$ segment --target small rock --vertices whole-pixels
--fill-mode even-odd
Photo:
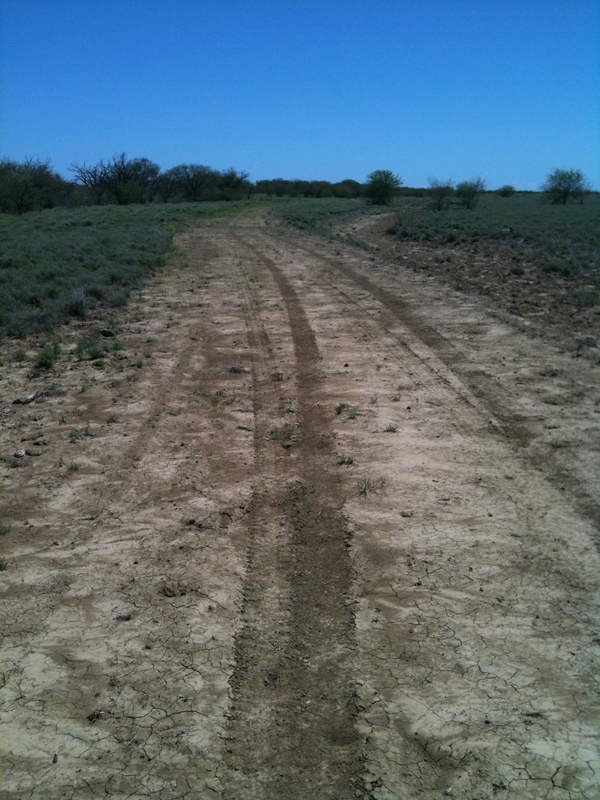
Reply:
[[[18,458],[22,458],[26,455],[26,451],[24,450],[18,450],[14,452],[14,457]]]
[[[99,332],[103,337],[108,338],[112,338],[116,336],[116,332],[111,329],[105,328],[99,330]]]

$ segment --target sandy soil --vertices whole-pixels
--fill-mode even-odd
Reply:
[[[598,798],[599,521],[598,367],[558,346],[555,338],[529,334],[519,320],[394,259],[293,232],[256,213],[201,224],[178,237],[175,264],[116,317],[71,325],[61,332],[65,353],[100,326],[111,328],[123,345],[100,364],[66,357],[44,376],[9,359],[14,345],[6,344],[0,387],[1,531],[0,727],[3,800],[114,798],[261,800],[408,800],[449,796],[463,799]]]

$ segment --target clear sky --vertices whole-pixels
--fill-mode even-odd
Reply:
[[[552,168],[579,168],[600,190],[600,2],[596,0],[0,0],[0,157],[50,159],[52,166],[66,178],[72,162],[92,164],[118,153],[149,158],[165,169],[180,163],[200,163],[220,170],[231,166],[249,172],[252,180],[273,177],[361,181],[374,169],[392,169],[409,186],[425,186],[429,177],[465,179],[481,175],[492,189],[509,182],[521,189],[537,188]]]

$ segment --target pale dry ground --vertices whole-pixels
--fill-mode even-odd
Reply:
[[[64,357],[51,374],[29,378],[29,367],[11,363],[8,342],[0,381],[1,523],[11,528],[0,537],[2,604],[0,723],[3,800],[115,797],[250,800],[481,798],[597,799],[600,768],[598,750],[598,574],[598,368],[521,331],[514,320],[385,258],[295,233],[256,213],[205,223],[179,236],[176,263],[111,323],[124,346],[98,366]],[[95,328],[91,321],[62,330],[64,351]],[[59,391],[23,405],[11,401],[50,385]],[[340,453],[355,459],[338,465]]]

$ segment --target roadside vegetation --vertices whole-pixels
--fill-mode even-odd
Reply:
[[[396,238],[442,248],[435,257],[449,261],[448,248],[468,247],[484,257],[511,259],[511,275],[522,276],[531,265],[566,279],[581,274],[590,279],[579,293],[581,303],[588,306],[599,305],[600,195],[591,192],[587,178],[578,170],[553,170],[540,187],[542,193],[523,193],[508,184],[491,193],[480,176],[456,183],[449,179],[430,178],[428,189],[403,187],[401,177],[388,170],[371,171],[364,184],[348,179],[338,183],[279,179],[250,182],[247,174],[232,168],[222,171],[196,164],[182,164],[164,171],[146,158],[131,159],[122,154],[94,165],[73,164],[73,180],[65,181],[46,162],[29,160],[21,164],[5,159],[0,164],[0,335],[17,338],[32,334],[51,334],[58,326],[74,318],[84,318],[95,309],[122,306],[144,281],[167,263],[174,234],[182,230],[190,220],[267,205],[275,216],[299,229],[370,249],[371,245],[352,232],[352,221],[364,215],[391,214],[388,233]],[[51,342],[40,356],[40,368],[58,357]]]
[[[117,307],[125,304],[132,290],[140,288],[148,277],[165,265],[172,246],[172,235],[182,230],[189,220],[226,213],[236,213],[249,206],[249,202],[158,205],[98,206],[70,209],[53,209],[16,216],[3,214],[0,219],[0,336],[20,337],[33,333],[50,332],[71,318],[83,318],[96,307]]]

